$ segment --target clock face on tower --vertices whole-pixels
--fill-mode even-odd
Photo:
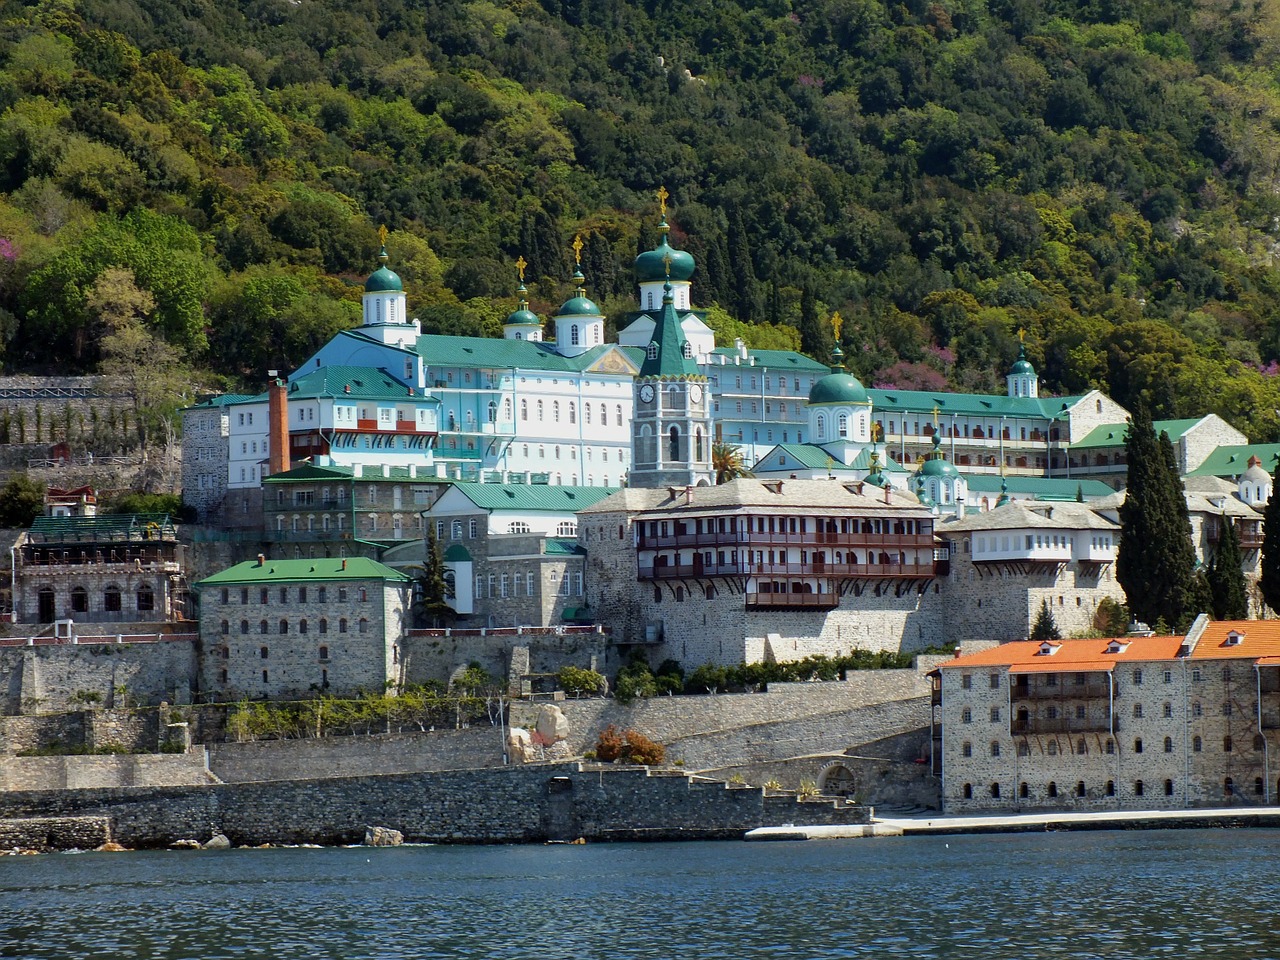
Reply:
[[[650,403],[653,401],[655,393],[653,386],[650,384],[645,384],[641,386],[640,393],[640,400],[645,403]]]
[[[698,384],[694,384],[689,387],[688,393],[691,403],[697,404],[701,401],[702,395],[702,389]]]

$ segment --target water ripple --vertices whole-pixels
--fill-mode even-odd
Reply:
[[[1280,875],[1275,858],[1280,831],[1246,830],[1021,835],[767,844],[725,843],[524,847],[439,847],[63,855],[0,859],[0,957],[30,960],[250,960],[298,957],[320,960],[526,960],[662,960],[684,956],[706,960],[981,957],[985,960],[1052,960],[1056,958],[1280,958],[1273,906],[1280,898]]]

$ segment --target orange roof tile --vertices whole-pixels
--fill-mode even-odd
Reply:
[[[1064,640],[1054,654],[1040,655],[1041,641],[1018,641],[1004,644],[938,664],[940,669],[950,669],[989,666],[1007,666],[1014,672],[1057,672],[1103,670],[1116,662],[1174,660],[1184,641],[1181,636],[1118,637],[1126,646],[1120,653],[1106,653],[1110,639]]]
[[[1191,655],[1192,659],[1251,659],[1280,656],[1280,620],[1248,620],[1244,621],[1210,621],[1200,637]],[[1234,630],[1243,636],[1239,643],[1227,646],[1227,636]]]

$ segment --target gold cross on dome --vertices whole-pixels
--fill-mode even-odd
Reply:
[[[385,246],[386,240],[388,233],[387,227],[383,223],[378,230],[378,234],[381,246]]]
[[[873,442],[877,442],[880,440],[883,433],[883,428],[880,422],[874,422],[871,427],[871,431]]]
[[[669,280],[670,276],[670,268],[672,260],[672,255],[668,252],[663,254],[663,261],[665,266],[666,276]]]
[[[528,264],[525,260],[521,254],[515,263],[517,268],[520,282],[523,283],[525,278],[524,272]]]
[[[662,217],[665,218],[666,212],[666,202],[670,195],[664,186],[660,186],[656,194],[660,204],[660,212]]]
[[[1020,343],[1024,343],[1026,333],[1025,329],[1021,328],[1018,331],[1018,336]]]
[[[932,409],[934,420],[935,431],[937,430],[939,421],[940,409],[936,404]]]
[[[838,312],[834,312],[831,317],[830,321],[836,341],[839,342],[841,335],[841,331],[844,321]]]
[[[576,235],[572,246],[575,256],[575,262],[578,267],[581,263],[581,252],[584,245],[580,235]]]

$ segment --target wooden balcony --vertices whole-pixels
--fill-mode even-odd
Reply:
[[[862,550],[910,547],[931,550],[935,541],[932,531],[918,534],[859,532],[815,532],[797,533],[745,531],[734,531],[695,533],[674,533],[663,536],[653,536],[642,531],[639,540],[639,549],[653,549],[686,547],[706,549],[764,549],[793,547],[814,549],[835,548]]]
[[[1108,717],[1080,718],[1057,717],[1057,718],[1040,718],[1014,719],[1010,725],[1010,734],[1015,735],[1066,734],[1100,732],[1112,732],[1114,722]]]
[[[745,606],[747,610],[782,609],[817,609],[824,610],[835,609],[839,604],[839,595],[832,593],[775,592],[777,593],[749,593],[745,595]]]
[[[778,576],[835,578],[840,579],[869,578],[894,578],[929,579],[939,575],[934,562],[917,565],[890,564],[778,563],[718,563],[706,564],[699,559],[695,564],[639,565],[637,577],[641,580],[667,580],[688,578],[727,576],[744,576],[767,577]]]

